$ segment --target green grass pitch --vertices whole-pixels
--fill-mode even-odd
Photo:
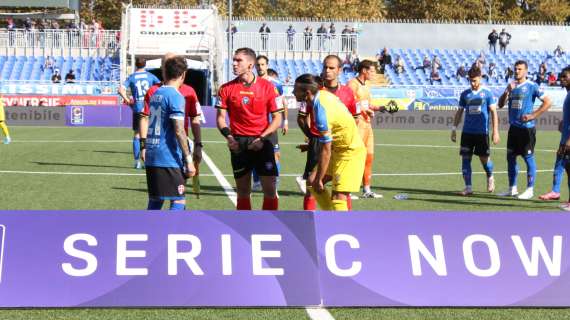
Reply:
[[[5,210],[19,210],[144,209],[146,205],[146,185],[144,171],[133,169],[130,130],[110,128],[75,128],[11,127],[13,144],[0,146],[0,209]],[[376,130],[373,190],[384,195],[383,199],[353,200],[354,210],[394,210],[541,211],[547,214],[556,210],[559,202],[543,202],[536,200],[538,195],[551,190],[552,172],[559,136],[558,132],[539,132],[536,153],[538,170],[535,191],[535,200],[525,201],[500,198],[485,191],[485,176],[477,159],[473,158],[473,182],[475,194],[468,198],[456,196],[455,192],[463,188],[457,144],[450,142],[448,131],[418,131]],[[278,319],[309,319],[304,309],[43,309],[21,310],[0,310],[0,319]],[[566,309],[496,309],[400,308],[329,309],[336,319],[570,319],[570,311]],[[294,129],[287,135],[280,138],[282,158],[282,175],[279,186],[280,210],[302,210],[302,196],[295,183],[295,176],[301,173],[304,166],[304,156],[294,146],[303,141],[300,131]],[[189,210],[233,209],[233,205],[204,161],[201,166],[201,199],[196,199],[190,189],[187,197]],[[233,186],[228,151],[218,131],[213,129],[203,129],[204,150]],[[497,192],[507,188],[505,151],[506,135],[502,134],[500,143],[492,149],[492,158],[495,164]],[[253,193],[253,208],[261,208],[262,197],[260,193]],[[526,185],[526,175],[520,172],[518,187],[523,191]],[[396,200],[392,197],[399,193],[408,193],[409,200]],[[567,199],[568,193],[564,177],[562,199]],[[520,170],[526,170],[523,160],[519,159]]]

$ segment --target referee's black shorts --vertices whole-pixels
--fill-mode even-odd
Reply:
[[[518,155],[522,156],[529,155],[533,154],[536,142],[536,128],[523,128],[511,125],[508,130],[507,147],[507,154]]]
[[[149,198],[164,200],[181,200],[185,199],[185,178],[183,174],[182,168],[152,167],[146,167],[147,186],[148,188]]]
[[[239,178],[249,173],[254,169],[259,176],[278,176],[278,173],[274,153],[274,145],[267,139],[263,139],[263,148],[257,151],[247,149],[248,145],[258,137],[240,136],[234,136],[239,145],[239,148],[237,152],[231,152],[231,161],[234,178]]]
[[[463,156],[469,157],[474,154],[478,156],[490,156],[489,134],[482,134],[462,133],[461,137],[460,148],[460,155]]]
[[[318,139],[319,138],[315,136],[311,136],[309,139],[308,143],[308,147],[306,163],[305,168],[303,175],[303,179],[307,180],[310,174],[317,165],[318,163],[318,158],[320,149],[320,145]]]

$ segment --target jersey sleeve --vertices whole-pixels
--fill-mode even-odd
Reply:
[[[152,86],[156,84],[160,83],[160,81],[154,74],[150,73],[149,73],[151,77],[150,78],[150,86]]]
[[[489,90],[487,93],[487,104],[489,108],[494,107],[496,107],[498,103],[498,100],[496,96]]]
[[[183,121],[184,119],[185,100],[183,96],[179,93],[177,91],[172,93],[169,96],[169,102],[167,112],[170,119],[180,120]]]
[[[466,95],[464,91],[460,96],[459,103],[459,107],[462,108],[466,108],[466,100],[465,95]]]
[[[228,98],[228,92],[227,87],[223,86],[219,89],[219,90],[215,108],[227,110],[228,108],[228,102],[227,104]]]
[[[537,98],[541,100],[544,100],[545,96],[545,92],[544,91],[538,84],[534,83],[533,86],[533,98]]]
[[[351,88],[347,86],[347,92],[350,94],[347,94],[347,99],[348,103],[347,106],[346,106],[354,118],[358,118],[359,117],[361,112],[360,107],[360,105],[357,105],[355,97],[354,92]]]
[[[280,96],[276,87],[271,83],[272,84],[268,86],[267,93],[268,98],[267,105],[267,112],[270,113],[276,113],[283,112],[283,105],[282,96]]]
[[[145,116],[149,116],[150,114],[150,98],[154,93],[157,90],[158,86],[152,86],[147,92],[145,95],[144,99],[144,103],[142,113]]]
[[[298,117],[305,117],[307,116],[309,112],[307,104],[305,101],[297,101],[298,113]]]
[[[333,140],[331,135],[330,135],[327,117],[326,112],[319,100],[320,99],[315,99],[315,102],[313,106],[313,112],[315,120],[315,124],[317,129],[320,133],[319,140],[322,143],[329,143]]]
[[[126,89],[126,88],[130,88],[132,81],[132,77],[130,76],[123,82],[122,86]]]
[[[191,90],[187,96],[185,98],[185,109],[186,117],[193,118],[201,115],[202,113],[201,106],[199,102],[196,94],[194,90]]]

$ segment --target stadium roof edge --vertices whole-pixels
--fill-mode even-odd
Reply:
[[[569,26],[570,23],[563,22],[541,21],[490,21],[468,20],[450,20],[436,19],[438,20],[430,19],[429,20],[423,19],[347,19],[343,20],[318,18],[310,17],[305,18],[293,17],[244,17],[234,16],[233,21],[265,21],[272,22],[270,21],[281,22],[324,22],[347,23],[406,23],[429,24],[473,24],[496,25],[528,25],[551,26]]]

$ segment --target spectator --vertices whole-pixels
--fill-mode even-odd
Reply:
[[[336,35],[336,28],[334,24],[334,23],[331,22],[330,26],[329,27],[329,33],[331,37],[332,38],[334,39]]]
[[[456,78],[458,81],[462,78],[466,78],[467,74],[467,71],[464,65],[460,65],[456,72]]]
[[[558,58],[563,56],[565,53],[561,46],[559,44],[554,51],[554,57]]]
[[[432,69],[434,69],[438,70],[442,68],[442,64],[438,56],[436,55],[435,54],[432,60]]]
[[[15,32],[16,26],[14,22],[13,18],[9,17],[7,21],[7,26],[9,37],[9,45],[12,46],[14,45],[15,37]]]
[[[53,58],[51,56],[47,56],[45,60],[44,66],[44,70],[41,71],[49,70],[48,69],[52,71],[53,73],[54,62]]]
[[[506,54],[506,49],[510,41],[511,37],[511,35],[503,28],[501,34],[500,32],[499,37],[500,51],[504,54]]]
[[[486,59],[485,54],[481,51],[479,56],[476,61],[480,69],[484,69],[484,67],[486,63]]]
[[[262,50],[267,50],[267,41],[269,37],[270,30],[266,23],[264,22],[259,30],[259,32],[261,35],[262,46]]]
[[[360,59],[355,49],[349,54],[349,59],[351,67],[351,72],[357,72],[358,65],[360,64]]]
[[[311,49],[312,35],[312,28],[309,26],[308,26],[304,29],[304,33],[305,51],[309,51]]]
[[[349,50],[351,50],[351,51],[357,48],[356,44],[357,34],[358,34],[356,28],[353,27],[351,30],[349,42],[349,46],[350,46]]]
[[[234,34],[238,32],[237,28],[232,22],[226,31],[229,38],[230,36],[231,38],[231,40],[233,44]]]
[[[514,74],[514,72],[510,66],[508,66],[505,70],[504,76],[505,78],[505,82],[509,82],[510,79],[513,78]]]
[[[496,54],[496,45],[499,38],[499,35],[495,29],[493,29],[491,33],[488,35],[489,45],[489,52],[493,51],[493,54]]]
[[[386,47],[385,47],[382,52],[378,57],[378,61],[380,68],[380,73],[383,74],[384,74],[387,66],[390,67],[392,66],[392,60],[391,56]]]
[[[546,62],[542,62],[540,66],[539,65],[539,70],[536,76],[536,78],[535,82],[539,85],[547,82],[547,67],[545,63]]]
[[[404,72],[405,71],[404,66],[404,62],[401,56],[397,55],[396,57],[396,61],[394,67],[396,73],[400,74]]]
[[[340,51],[346,52],[349,46],[349,35],[351,32],[348,25],[345,25],[345,27],[342,31],[341,34],[342,50]]]
[[[435,82],[439,82],[441,85],[442,81],[441,76],[440,77],[439,70],[435,68],[432,68],[432,71],[430,77],[430,84],[433,85],[434,83]]]
[[[68,83],[75,83],[76,77],[75,79],[75,75],[73,69],[70,69],[68,73],[66,74],[65,78],[65,82]]]
[[[495,63],[490,63],[488,69],[488,78],[496,79],[498,75],[497,74],[496,67]]]
[[[321,25],[317,30],[318,48],[319,51],[322,51],[324,48],[325,39],[327,35],[327,30],[324,24],[321,24]]]
[[[343,64],[342,69],[344,73],[346,73],[352,71],[351,54],[349,54],[351,53],[347,54],[343,62]]]
[[[60,83],[62,79],[58,69],[55,69],[54,73],[51,78],[52,83]]]
[[[289,25],[289,26],[286,32],[287,34],[288,51],[289,50],[293,50],[294,48],[294,36],[296,32],[292,25]]]
[[[555,73],[554,72],[550,72],[548,76],[548,85],[551,86],[557,86],[557,78]]]
[[[417,66],[419,67],[414,68],[414,70],[422,69],[425,72],[431,68],[431,62],[428,56],[424,56],[423,63],[422,61],[422,66]]]

